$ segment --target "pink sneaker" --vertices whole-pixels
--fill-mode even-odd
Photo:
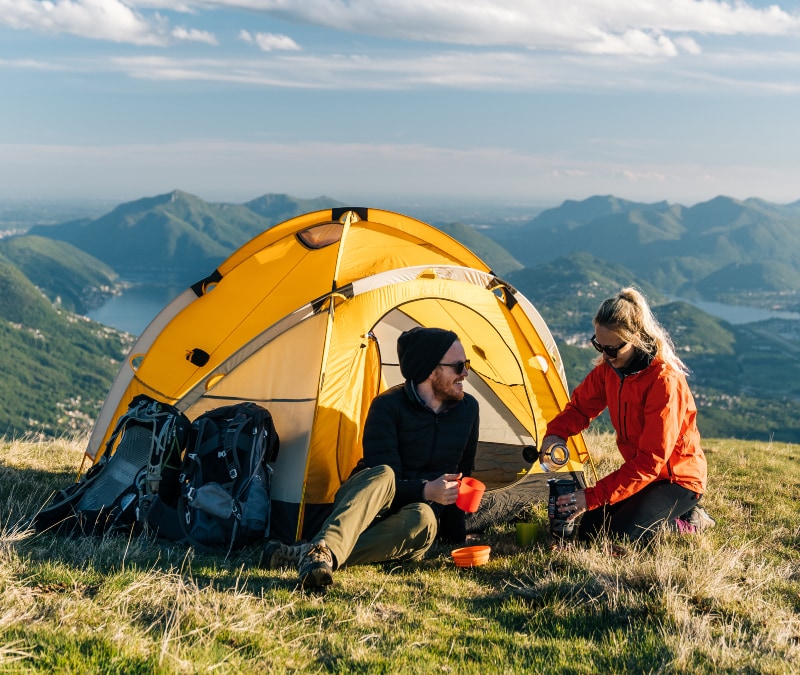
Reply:
[[[686,521],[680,518],[675,518],[672,522],[677,532],[681,534],[696,534],[698,531],[697,527],[693,524]]]

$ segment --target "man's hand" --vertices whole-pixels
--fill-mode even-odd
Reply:
[[[433,480],[426,482],[423,488],[423,499],[444,505],[454,504],[457,498],[459,485],[458,481],[462,476],[461,472],[456,474],[445,474]]]

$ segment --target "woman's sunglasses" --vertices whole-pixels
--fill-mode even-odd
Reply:
[[[625,347],[629,343],[625,342],[615,347],[601,345],[597,340],[595,335],[593,335],[590,340],[593,347],[599,352],[604,353],[611,358],[616,358],[619,350]]]
[[[470,361],[468,358],[467,360],[450,363],[439,363],[438,366],[447,366],[453,368],[457,375],[470,370]]]

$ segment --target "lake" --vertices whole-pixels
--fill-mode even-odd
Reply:
[[[800,320],[800,313],[784,311],[776,311],[739,305],[732,305],[715,302],[690,300],[671,296],[670,300],[681,301],[692,305],[711,315],[724,320],[733,325],[751,323],[771,319],[777,319]]]
[[[122,295],[114,296],[100,307],[88,313],[89,318],[108,326],[139,336],[150,322],[165,306],[186,288],[174,285],[137,283],[122,291]]]

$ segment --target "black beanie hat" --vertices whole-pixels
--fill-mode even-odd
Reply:
[[[457,334],[452,331],[438,328],[416,327],[408,331],[403,332],[398,338],[397,347],[400,369],[404,378],[418,384],[427,379],[436,367],[444,355],[458,338]]]

